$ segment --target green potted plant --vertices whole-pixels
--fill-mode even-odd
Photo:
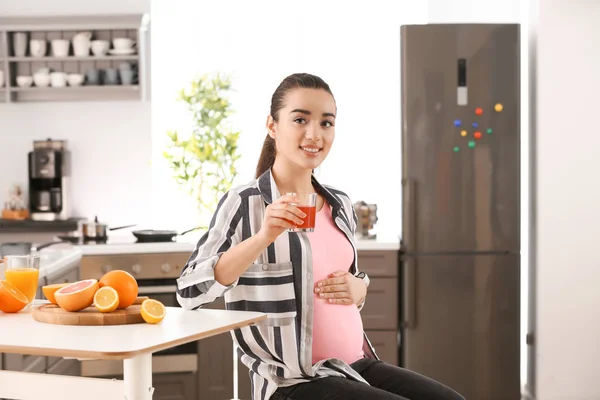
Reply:
[[[218,74],[197,76],[191,80],[188,86],[179,92],[178,101],[184,102],[191,116],[191,125],[187,131],[170,130],[166,133],[169,139],[163,155],[167,160],[177,183],[195,199],[201,221],[200,225],[208,226],[208,218],[212,215],[221,196],[230,189],[234,178],[238,175],[237,162],[240,157],[238,153],[238,141],[240,132],[233,130],[230,118],[233,112],[228,95],[232,90],[230,76]]]

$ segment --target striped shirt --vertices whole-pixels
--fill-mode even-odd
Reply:
[[[312,364],[313,292],[312,260],[310,243],[306,233],[284,231],[233,284],[226,287],[215,280],[213,270],[221,255],[230,248],[254,235],[260,230],[267,205],[280,196],[271,172],[267,170],[263,175],[247,184],[232,189],[221,198],[211,221],[208,231],[201,237],[177,281],[177,300],[184,309],[196,309],[223,296],[228,310],[241,310],[267,313],[267,318],[251,326],[240,328],[231,332],[241,360],[250,370],[252,400],[268,400],[279,386],[288,386],[328,376],[345,377],[369,384],[344,361],[335,357]],[[361,277],[368,286],[369,278],[357,269],[357,255],[354,237],[357,222],[352,203],[346,194],[329,186],[321,185],[313,175],[311,183],[330,205],[334,222],[352,244],[354,258],[349,270],[353,275]],[[363,351],[366,357],[378,358],[364,331]]]

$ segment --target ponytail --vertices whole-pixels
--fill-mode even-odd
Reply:
[[[274,165],[276,152],[275,144],[275,140],[267,134],[263,144],[256,170],[256,178],[260,177],[260,176]]]

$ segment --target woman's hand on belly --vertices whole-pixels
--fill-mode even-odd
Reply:
[[[335,304],[353,305],[358,305],[363,302],[367,292],[367,288],[365,282],[361,279],[354,276],[347,271],[336,271],[327,278],[316,283],[314,291],[320,298],[325,299],[330,303]]]

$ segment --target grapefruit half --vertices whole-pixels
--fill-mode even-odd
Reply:
[[[78,281],[61,288],[55,292],[54,296],[58,305],[62,308],[68,311],[79,311],[92,305],[95,294],[99,287],[98,280],[94,279],[88,279],[86,280]]]

